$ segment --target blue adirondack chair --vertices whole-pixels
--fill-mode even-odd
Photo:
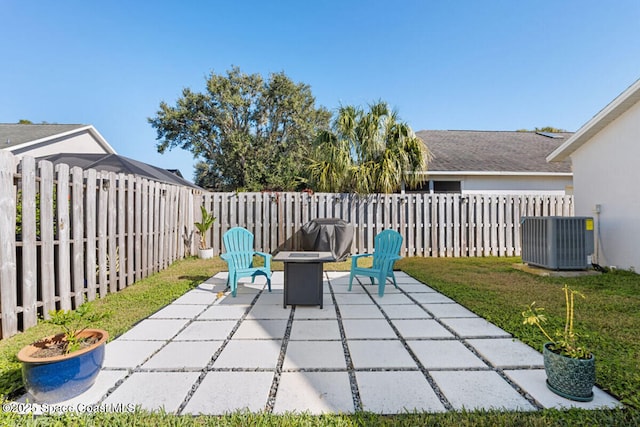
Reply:
[[[223,243],[227,252],[220,255],[223,260],[227,262],[229,274],[227,281],[227,286],[231,288],[232,296],[236,297],[238,279],[244,277],[252,277],[252,284],[257,276],[261,275],[266,277],[269,291],[271,293],[271,255],[266,253],[260,252],[254,250],[254,235],[243,227],[235,227],[228,230],[223,237]],[[260,267],[254,267],[253,262],[254,254],[264,258],[264,266]]]
[[[396,280],[393,272],[393,268],[395,261],[402,258],[399,254],[403,240],[401,235],[397,232],[393,230],[385,230],[376,235],[374,242],[374,250],[373,254],[358,254],[352,256],[352,263],[348,290],[351,291],[353,278],[357,275],[368,276],[371,280],[371,284],[374,285],[374,277],[378,282],[378,293],[381,298],[384,294],[384,290],[387,278],[390,277],[393,281],[394,286],[397,288]],[[358,259],[373,256],[373,264],[371,268],[363,267],[358,267]]]

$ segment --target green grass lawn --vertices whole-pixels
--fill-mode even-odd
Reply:
[[[402,425],[475,426],[515,425],[541,426],[570,425],[640,425],[640,342],[636,335],[640,328],[640,275],[623,271],[616,271],[600,275],[575,278],[555,278],[534,276],[511,267],[520,258],[406,258],[398,263],[397,267],[448,296],[537,349],[541,349],[544,339],[533,327],[523,325],[521,313],[530,302],[535,301],[538,306],[545,307],[551,326],[560,325],[564,315],[564,302],[561,287],[565,283],[582,292],[587,298],[578,300],[576,310],[577,328],[588,335],[585,340],[596,356],[597,385],[620,399],[627,406],[620,410],[594,411],[572,410],[567,411],[547,410],[531,413],[497,412],[452,412],[441,414],[415,414],[380,416],[368,413],[323,416],[254,414],[240,413],[222,417],[204,417],[178,416],[140,411],[132,414],[67,414],[59,416],[33,417],[0,412],[0,425],[128,425],[145,426],[168,425],[175,426],[234,425],[279,426],[317,425],[338,426]],[[205,261],[193,258],[177,262],[168,269],[133,285],[127,289],[91,303],[98,312],[110,312],[110,316],[93,325],[108,330],[112,339],[123,333],[138,321],[150,315],[216,273],[227,268],[219,259]],[[55,331],[51,325],[40,324],[24,333],[0,341],[0,395],[11,396],[21,393],[20,365],[14,355],[23,346]],[[326,264],[325,270],[349,270],[350,262]],[[274,263],[273,270],[282,269],[282,263]]]

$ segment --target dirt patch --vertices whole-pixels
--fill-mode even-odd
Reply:
[[[41,347],[37,351],[32,354],[31,357],[38,358],[54,357],[66,354],[66,350],[69,343],[63,339],[57,339],[55,340],[45,341],[35,344],[36,347]],[[82,339],[79,343],[81,349],[88,347],[99,341],[99,337],[90,337]]]

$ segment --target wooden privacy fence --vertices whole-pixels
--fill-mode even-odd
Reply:
[[[36,325],[39,314],[47,319],[50,309],[74,309],[85,300],[91,300],[122,289],[136,281],[161,270],[190,252],[184,241],[185,233],[194,227],[194,192],[192,188],[176,186],[144,179],[138,176],[85,170],[61,164],[54,166],[46,161],[37,162],[26,155],[16,168],[15,157],[6,151],[0,149],[0,315],[2,338]]]
[[[494,256],[519,256],[521,252],[520,231],[520,217],[525,216],[572,216],[574,211],[572,196],[541,195],[475,195],[415,193],[361,196],[347,194],[309,193],[204,193],[204,203],[217,219],[208,238],[218,255],[222,250],[222,234],[233,226],[247,227],[254,235],[256,249],[266,252],[301,249],[300,227],[314,218],[339,218],[354,226],[352,253],[373,252],[374,236],[384,229],[391,228],[400,232],[403,237],[402,256],[443,257]]]
[[[400,232],[404,238],[402,255],[434,257],[489,256],[520,256],[520,217],[526,215],[573,216],[573,200],[571,196],[535,196],[427,194],[419,193],[363,196],[321,193],[213,193],[144,179],[139,176],[100,172],[35,160],[25,156],[18,164],[11,153],[0,149],[0,317],[2,337],[7,337],[36,324],[38,316],[48,317],[49,310],[75,308],[83,302],[123,289],[140,279],[165,268],[174,261],[194,253],[198,239],[195,235],[193,222],[200,220],[200,205],[204,205],[217,218],[206,238],[216,255],[223,252],[222,235],[232,226],[246,227],[254,234],[256,249],[271,253],[283,249],[301,249],[300,228],[314,218],[340,218],[353,225],[355,231],[351,253],[373,252],[374,235],[389,227]]]

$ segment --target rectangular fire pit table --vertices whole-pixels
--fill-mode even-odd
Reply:
[[[320,305],[321,310],[323,307],[323,263],[336,261],[331,252],[297,251],[293,252],[289,251],[283,251],[274,256],[273,261],[284,261],[284,290],[283,307],[285,308],[289,305]]]

